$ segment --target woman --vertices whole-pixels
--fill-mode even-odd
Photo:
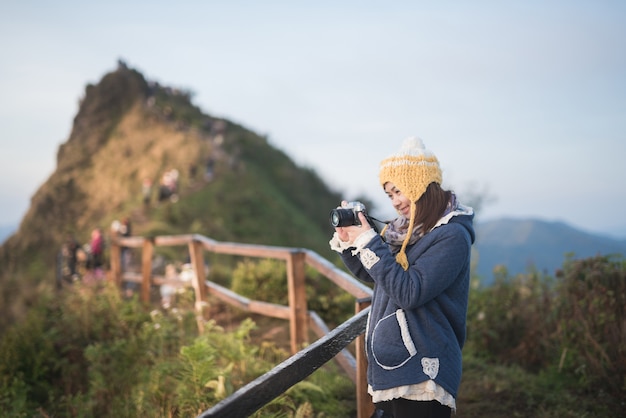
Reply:
[[[382,161],[379,174],[380,183],[399,216],[388,224],[379,235],[372,229],[363,213],[358,212],[361,225],[337,227],[330,243],[332,249],[339,252],[346,266],[359,279],[375,283],[365,340],[368,362],[368,389],[377,408],[394,417],[449,417],[455,408],[462,367],[461,351],[466,337],[466,319],[469,288],[471,246],[474,241],[473,210],[458,203],[454,194],[441,188],[442,177],[439,163],[435,155],[424,147],[421,139],[413,137],[405,140],[400,152]]]

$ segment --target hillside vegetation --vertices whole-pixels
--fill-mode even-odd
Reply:
[[[88,243],[92,228],[101,227],[107,236],[113,221],[129,217],[135,235],[181,234],[198,233],[218,240],[311,248],[326,257],[331,257],[327,243],[330,230],[327,214],[342,199],[338,194],[328,189],[314,171],[297,167],[286,154],[268,144],[266,139],[234,123],[206,115],[191,102],[191,93],[147,82],[141,74],[121,64],[116,70],[105,75],[98,84],[87,86],[69,138],[59,149],[56,170],[32,197],[30,207],[17,232],[0,247],[0,330],[19,319],[35,301],[41,286],[54,286],[56,257],[68,233],[73,234],[80,243]],[[177,192],[171,199],[159,200],[159,187],[164,174],[172,169],[178,171]],[[149,205],[143,203],[142,186],[147,179],[152,185]]]
[[[288,357],[277,340],[253,337],[258,325],[238,312],[229,312],[229,332],[213,320],[206,323],[204,335],[197,335],[192,292],[178,295],[176,309],[148,309],[135,299],[123,300],[118,289],[107,283],[93,287],[78,283],[60,294],[42,299],[19,326],[11,327],[0,342],[0,410],[12,417],[47,416],[72,417],[88,416],[111,417],[194,417]],[[467,343],[464,349],[464,371],[457,405],[459,418],[533,417],[544,418],[612,417],[626,405],[626,327],[626,262],[603,257],[566,262],[558,281],[533,273],[509,278],[503,271],[493,286],[483,288],[475,284],[471,292]],[[355,387],[332,362],[256,413],[255,417],[355,417]],[[257,269],[241,265],[233,274],[239,292],[256,294],[252,284],[262,282],[260,299],[274,301],[286,294],[284,271],[267,265]],[[332,304],[352,305],[337,299]]]

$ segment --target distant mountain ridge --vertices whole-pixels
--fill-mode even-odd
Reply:
[[[541,272],[554,276],[555,271],[561,267],[568,256],[578,259],[592,257],[597,255],[626,254],[626,240],[621,240],[582,231],[562,222],[553,222],[531,219],[523,219],[504,218],[476,224],[477,237],[474,246],[474,254],[477,259],[477,272],[486,284],[493,282],[493,268],[499,265],[505,265],[510,276],[527,272],[529,268],[534,268]]]

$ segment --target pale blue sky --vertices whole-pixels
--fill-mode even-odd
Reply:
[[[19,223],[35,191],[54,170],[58,146],[67,140],[86,83],[96,83],[122,59],[149,79],[194,91],[194,102],[207,113],[231,119],[268,138],[300,164],[314,169],[333,188],[349,198],[367,193],[383,209],[389,205],[376,180],[379,160],[396,151],[405,136],[419,135],[442,163],[445,185],[464,195],[474,188],[495,198],[479,214],[479,220],[506,217],[560,220],[587,231],[610,233],[626,238],[626,223],[619,209],[626,207],[626,78],[626,1],[401,1],[319,1],[302,5],[287,1],[112,1],[104,2],[23,0],[0,7],[0,225]]]

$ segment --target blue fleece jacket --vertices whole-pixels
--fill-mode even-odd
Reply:
[[[466,337],[466,319],[469,290],[471,246],[475,239],[473,224],[473,213],[470,209],[466,214],[450,217],[445,224],[436,227],[406,249],[409,267],[406,272],[396,261],[387,244],[377,235],[355,256],[351,248],[342,252],[342,259],[351,272],[361,280],[375,283],[366,333],[366,348],[368,359],[368,381],[375,391],[419,383],[431,379],[456,398],[461,379],[462,367],[461,351]]]

